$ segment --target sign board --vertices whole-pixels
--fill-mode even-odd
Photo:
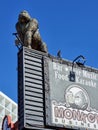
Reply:
[[[46,58],[44,62],[45,66],[45,91],[46,107],[45,105],[46,111],[46,125],[48,126],[52,126],[62,128],[73,128],[71,129],[80,128],[85,128],[89,129],[98,130],[98,70],[88,67],[79,67],[78,65],[74,65],[73,70],[73,71],[75,74],[75,82],[70,81],[70,71],[72,71],[72,63],[68,61],[66,61],[50,58]]]
[[[97,70],[93,68],[82,66],[82,67],[75,64],[73,66],[72,62],[54,57],[32,49],[29,49],[25,47],[24,47],[19,51],[18,56],[18,122],[19,130],[23,129],[42,130],[63,129],[61,128],[72,129],[85,129],[98,130],[98,70]]]

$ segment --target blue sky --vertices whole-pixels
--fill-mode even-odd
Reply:
[[[17,54],[18,50],[15,46],[14,43],[15,37],[11,33],[16,32],[15,28],[15,24],[17,21],[18,15],[21,11],[25,9],[26,10],[30,13],[31,17],[35,18],[38,20],[39,24],[40,33],[43,40],[47,44],[49,53],[52,55],[56,56],[58,50],[60,49],[62,53],[62,58],[73,61],[78,55],[83,55],[86,59],[86,65],[91,67],[98,68],[98,62],[97,58],[98,54],[98,0],[1,0],[0,3],[0,64],[0,90],[10,97],[11,98],[16,102],[17,102]]]

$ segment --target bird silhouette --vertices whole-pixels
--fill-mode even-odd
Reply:
[[[61,50],[58,50],[57,54],[57,58],[61,58]]]

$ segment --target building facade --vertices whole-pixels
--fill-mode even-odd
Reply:
[[[17,120],[17,104],[11,99],[3,93],[0,91],[0,130],[2,127],[2,122],[5,116],[6,115],[10,115],[11,117],[12,122],[16,122]]]

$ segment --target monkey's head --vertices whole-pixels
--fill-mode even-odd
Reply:
[[[24,11],[21,11],[18,17],[18,21],[21,23],[28,22],[32,19],[31,18],[29,14],[26,10],[22,10]]]

